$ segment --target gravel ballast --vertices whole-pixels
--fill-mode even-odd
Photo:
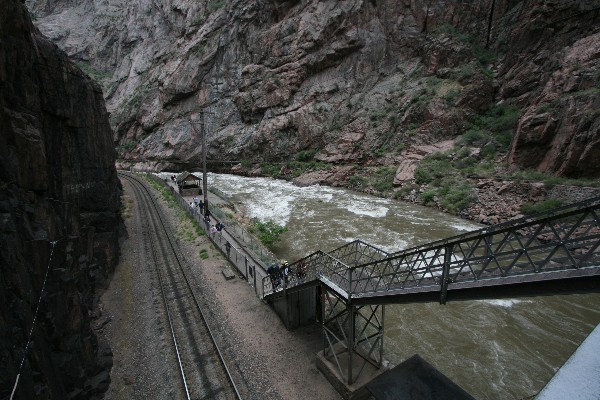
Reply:
[[[226,279],[221,270],[229,263],[205,235],[199,236],[188,234],[193,231],[190,219],[182,218],[183,213],[175,208],[168,208],[163,200],[159,198],[169,224],[172,228],[174,241],[179,247],[191,274],[210,326],[228,363],[242,397],[246,399],[341,399],[341,397],[317,369],[315,359],[323,344],[320,324],[316,324],[289,332],[274,311],[257,297],[252,286],[237,274],[235,279]],[[144,253],[141,230],[143,213],[133,200],[132,216],[126,219],[126,233],[121,244],[121,258],[108,288],[101,297],[102,321],[98,332],[109,342],[113,355],[113,367],[111,371],[111,383],[105,395],[105,399],[174,399],[174,386],[179,378],[177,366],[167,365],[165,353],[173,351],[164,320],[155,274]],[[201,250],[206,250],[209,256],[206,260],[200,257]],[[131,194],[125,182],[125,195]]]

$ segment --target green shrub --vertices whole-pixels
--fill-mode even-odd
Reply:
[[[493,159],[496,155],[497,154],[496,147],[493,143],[488,143],[481,148],[480,154],[482,158]]]
[[[550,199],[535,203],[526,203],[522,204],[521,209],[522,213],[526,215],[530,215],[548,211],[563,205],[562,201],[555,199]]]
[[[423,203],[423,204],[427,205],[434,202],[434,198],[436,195],[436,190],[429,190],[420,194],[420,198]]]
[[[440,198],[440,206],[447,209],[451,212],[456,212],[466,208],[473,202],[475,198],[473,188],[467,182],[458,182],[451,180],[443,187],[438,194]]]
[[[434,153],[424,158],[416,169],[415,172],[415,179],[417,184],[426,184],[438,179],[445,177],[453,168],[452,163],[444,153]]]
[[[275,164],[265,163],[261,163],[260,166],[260,170],[262,175],[266,176],[277,177],[279,176],[280,166]]]
[[[396,172],[396,168],[392,167],[380,167],[374,175],[372,185],[374,189],[380,192],[384,192],[389,191],[393,189],[393,183],[395,176]]]
[[[356,187],[360,188],[368,186],[368,184],[367,179],[363,176],[358,175],[354,175],[348,178],[348,182],[351,187]]]
[[[289,230],[287,227],[278,225],[273,221],[269,220],[265,222],[254,220],[250,228],[251,233],[254,233],[264,245],[268,248],[272,250],[275,245],[281,240],[281,235]]]
[[[213,12],[221,8],[226,4],[226,0],[213,0],[209,2],[207,7],[209,11],[209,12]]]
[[[208,259],[209,257],[209,255],[207,249],[202,249],[201,251],[200,249],[199,255],[201,259]]]
[[[479,145],[490,136],[489,132],[474,128],[471,128],[464,133],[459,140],[459,143],[462,144],[472,146],[477,146]]]
[[[387,146],[382,146],[374,151],[374,155],[377,157],[381,157],[385,155],[388,151],[388,150]]]
[[[312,160],[314,156],[318,151],[318,149],[308,149],[310,150],[305,150],[301,151],[296,154],[295,159],[298,161],[304,162],[308,162]]]
[[[420,198],[424,205],[428,205],[434,202],[434,198],[437,197],[440,207],[444,208],[453,213],[457,212],[468,207],[475,199],[474,191],[470,184],[464,181],[460,181],[452,177],[444,179],[432,188],[420,194]]]
[[[501,105],[493,107],[484,114],[472,118],[467,129],[463,134],[459,140],[460,144],[472,146],[483,146],[489,144],[494,146],[493,153],[491,147],[486,150],[488,155],[495,156],[495,152],[499,151],[502,152],[508,150],[518,123],[520,115],[519,109],[513,106],[505,105]]]

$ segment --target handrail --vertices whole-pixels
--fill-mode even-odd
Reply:
[[[600,219],[597,212],[600,208],[600,197],[548,212],[472,232],[404,250],[393,254],[385,260],[375,261],[352,268],[355,279],[351,293],[363,297],[370,293],[426,286],[438,286],[442,293],[442,302],[445,301],[445,292],[452,284],[544,272],[549,273],[593,266],[600,267]]]
[[[417,289],[439,291],[442,304],[446,301],[447,291],[461,284],[501,278],[516,277],[531,281],[564,277],[564,271],[593,267],[600,268],[600,196],[577,203],[444,239],[417,246],[390,254],[359,240],[348,243],[328,253],[316,252],[292,264],[291,268],[299,262],[304,262],[308,275],[340,290],[349,298],[365,298]],[[329,258],[336,260],[337,267],[330,270],[323,267],[324,260]],[[296,280],[290,280],[285,287],[290,288],[300,283]],[[274,290],[265,288],[264,294],[268,295]],[[337,268],[346,267],[344,272]]]

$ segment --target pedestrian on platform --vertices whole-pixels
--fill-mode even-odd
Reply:
[[[193,199],[194,205],[197,208],[199,204],[199,198],[196,196],[195,195]]]
[[[299,284],[303,284],[305,282],[306,276],[306,264],[304,260],[300,260],[296,265],[296,271],[298,279]]]
[[[210,230],[211,238],[212,236],[213,240],[217,232],[217,229],[215,225],[211,225]]]
[[[199,200],[198,207],[199,205],[200,214],[203,214],[204,204],[203,200]]]
[[[207,213],[204,217],[203,221],[204,221],[206,229],[205,229],[207,234],[209,233],[210,229],[210,224],[211,220],[209,215]]]
[[[276,290],[280,284],[281,279],[280,278],[280,269],[278,264],[277,263],[273,263],[267,270],[267,272],[270,278],[272,285],[273,291],[277,291]]]
[[[287,288],[289,282],[289,278],[290,272],[289,264],[286,260],[282,260],[282,264],[281,271],[283,276],[284,284],[284,288]]]
[[[219,234],[219,236],[222,236],[222,230],[224,229],[225,225],[223,223],[219,222],[215,225],[217,230]]]
[[[226,253],[228,258],[230,258],[230,255],[231,245],[229,241],[227,241],[225,245]]]

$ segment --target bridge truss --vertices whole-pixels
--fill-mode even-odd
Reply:
[[[347,384],[355,383],[367,362],[380,368],[383,358],[384,304],[440,301],[441,305],[451,300],[463,300],[588,292],[600,292],[600,197],[532,216],[510,221],[464,234],[414,247],[391,254],[361,241],[354,241],[328,253],[316,252],[292,264],[287,290],[311,280],[320,280],[323,290],[322,308],[325,356],[336,368]],[[266,295],[274,291],[266,279],[263,284]],[[300,266],[306,272],[303,279],[296,278]],[[354,369],[358,357],[364,362]]]

